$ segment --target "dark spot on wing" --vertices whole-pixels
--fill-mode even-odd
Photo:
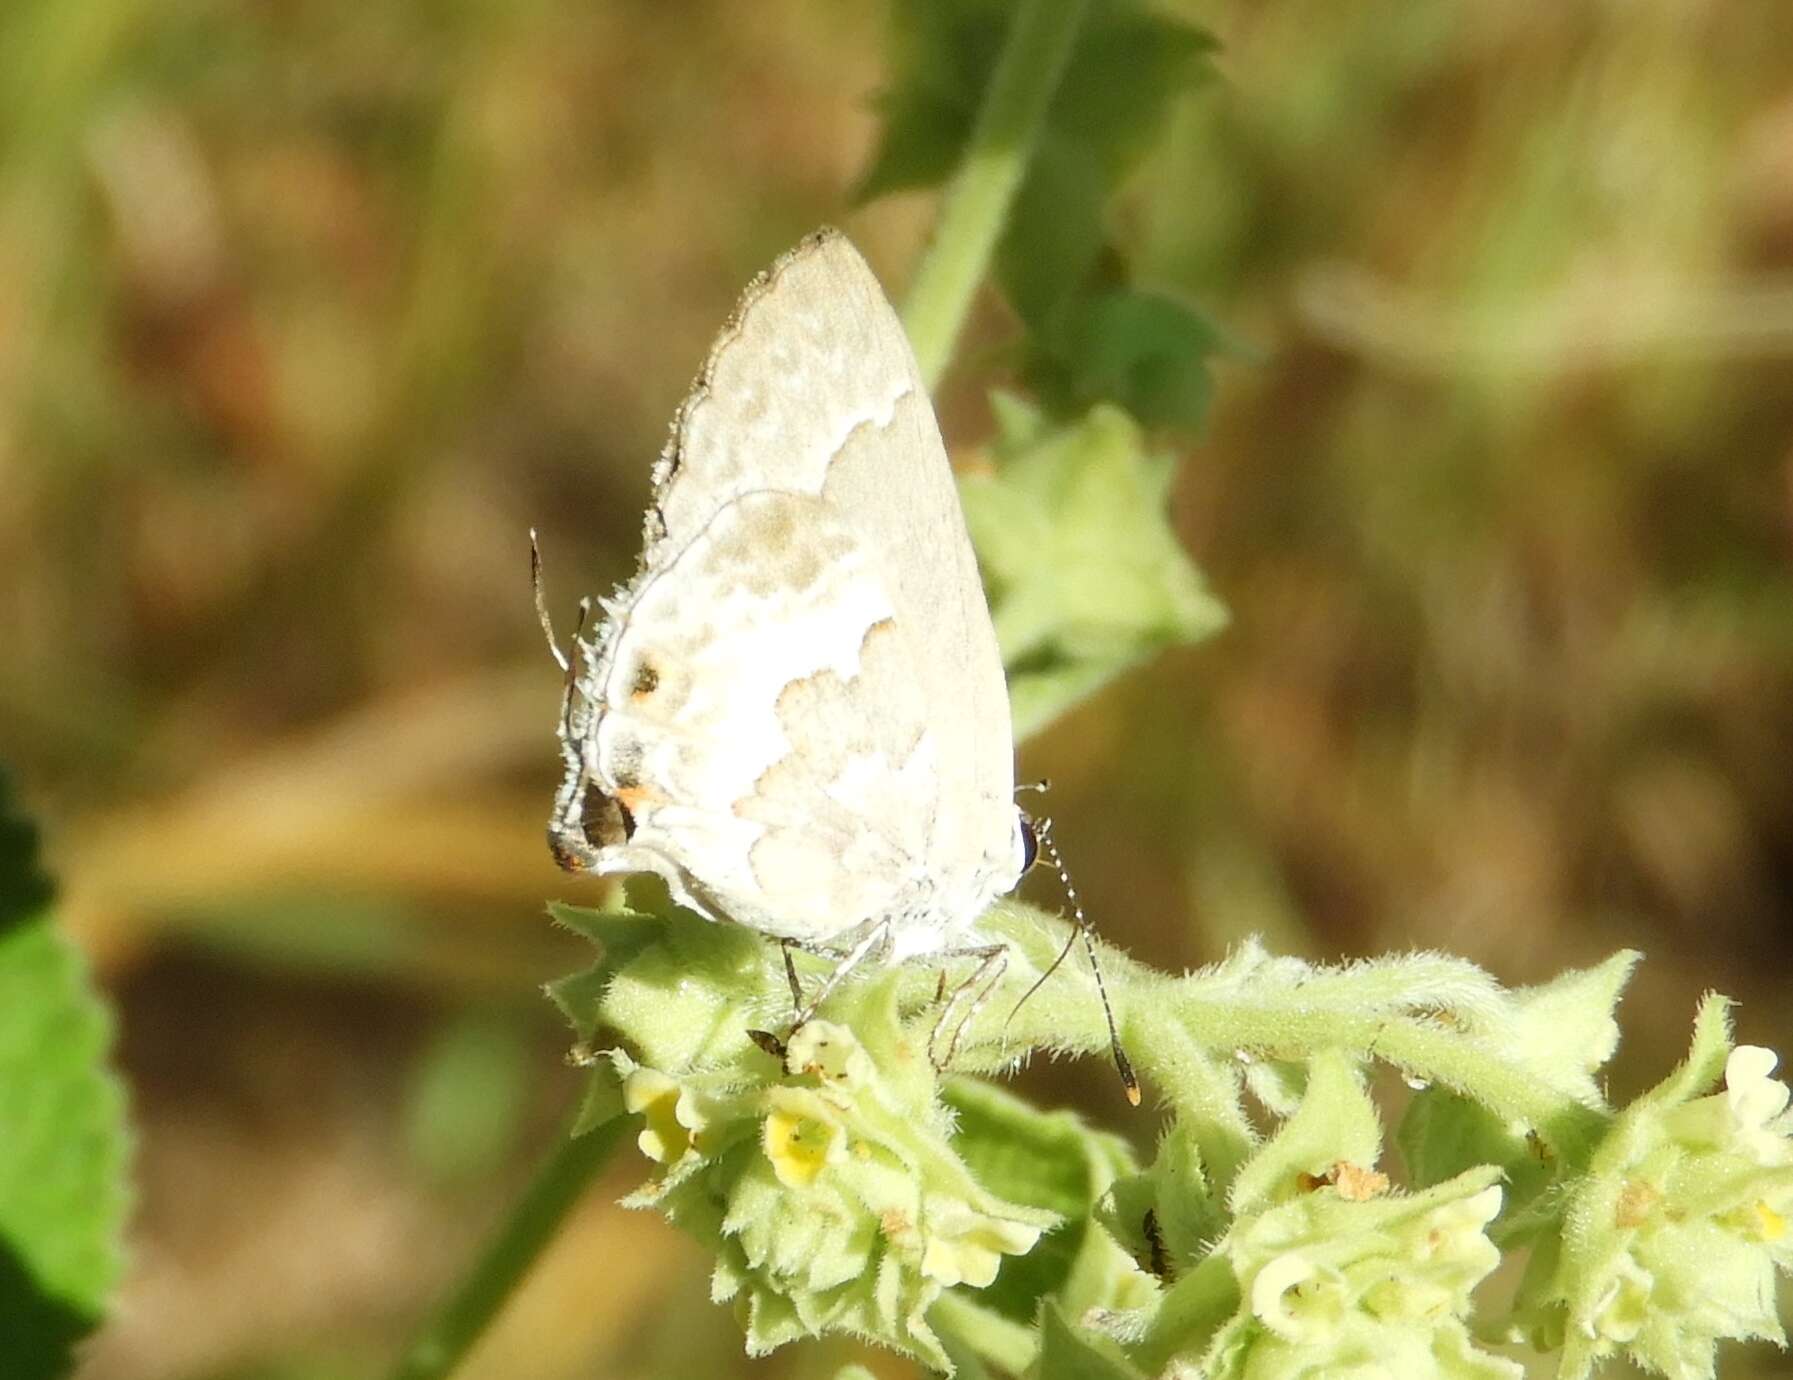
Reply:
[[[636,827],[633,815],[621,801],[594,788],[588,790],[583,804],[582,826],[586,839],[592,846],[600,848],[620,845],[632,838]]]

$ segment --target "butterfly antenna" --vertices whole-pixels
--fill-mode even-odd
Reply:
[[[1012,1021],[1015,1013],[1065,961],[1079,936],[1083,939],[1090,961],[1110,1037],[1112,1057],[1130,1105],[1139,1106],[1142,1099],[1140,1084],[1121,1042],[1098,959],[1093,937],[1093,929],[1052,835],[1051,820],[1043,817],[1034,827],[1036,842],[1060,881],[1072,911],[1073,931],[1057,958],[1016,1004],[1008,1019]]]
[[[564,674],[561,737],[564,751],[571,751],[571,740],[574,735],[573,720],[574,697],[578,689],[576,663],[559,647],[545,600],[542,564],[535,529],[530,528],[531,571],[536,611],[552,656]],[[591,600],[588,596],[580,601],[572,640],[575,648],[590,616]]]
[[[535,528],[529,530],[531,565],[531,575],[535,607],[539,621],[553,657],[560,668],[564,671],[570,670],[568,658],[561,650],[553,629],[545,598],[542,563]]]

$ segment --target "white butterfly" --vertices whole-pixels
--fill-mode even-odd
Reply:
[[[993,975],[1003,951],[979,938],[975,921],[1031,863],[1036,838],[1015,802],[1011,721],[1003,668],[941,435],[904,331],[865,261],[838,231],[811,235],[749,287],[679,413],[658,467],[639,574],[608,600],[595,635],[576,634],[559,734],[566,770],[549,827],[550,848],[564,868],[602,873],[656,872],[689,908],[842,959],[809,1011],[860,961],[977,954]]]

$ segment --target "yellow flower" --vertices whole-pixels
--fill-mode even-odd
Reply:
[[[802,1188],[812,1185],[826,1166],[845,1157],[844,1134],[838,1123],[822,1115],[809,1098],[780,1096],[774,1092],[772,1108],[764,1124],[762,1144],[779,1180],[788,1187]]]
[[[627,1076],[622,1090],[627,1112],[643,1115],[645,1123],[636,1140],[643,1154],[659,1163],[672,1165],[684,1154],[707,1121],[694,1095],[665,1074],[650,1068],[637,1068]]]

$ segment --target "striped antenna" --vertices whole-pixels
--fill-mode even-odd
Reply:
[[[1024,994],[1010,1014],[1009,1021],[1026,1001],[1053,975],[1066,959],[1080,936],[1088,954],[1111,1041],[1112,1056],[1129,1103],[1138,1107],[1142,1099],[1140,1084],[1121,1042],[1095,948],[1092,927],[1053,836],[1051,818],[1044,817],[1038,821],[1025,821],[1039,850],[1059,879],[1071,910],[1073,930],[1064,947],[1048,968]],[[1026,788],[1042,792],[1049,789],[1049,782],[1042,781]]]

